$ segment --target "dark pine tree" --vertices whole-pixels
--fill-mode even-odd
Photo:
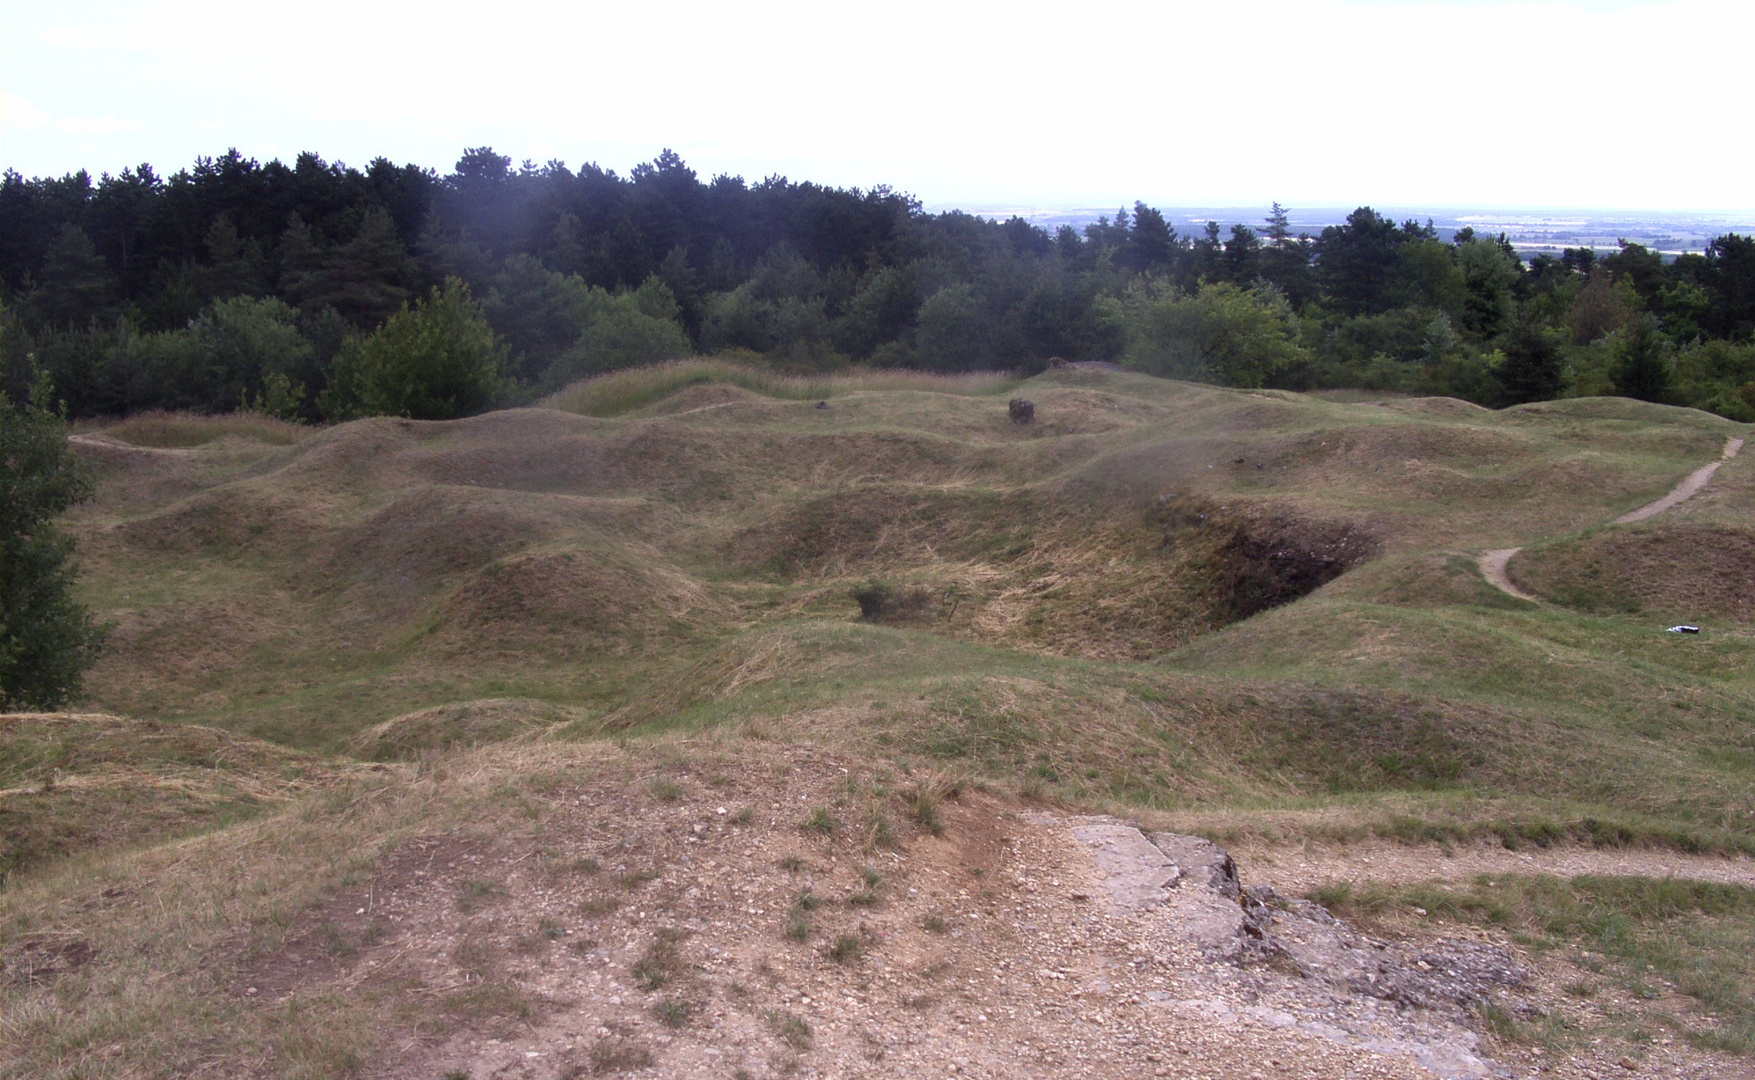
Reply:
[[[1553,399],[1565,383],[1561,352],[1552,336],[1539,325],[1525,319],[1519,322],[1506,336],[1502,349],[1504,359],[1494,372],[1503,404],[1509,405]]]

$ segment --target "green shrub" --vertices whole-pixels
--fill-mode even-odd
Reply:
[[[68,453],[65,417],[51,407],[49,380],[39,375],[24,401],[15,404],[0,392],[0,711],[21,708],[54,709],[78,693],[85,669],[96,660],[107,632],[73,596],[73,541],[56,528],[53,521],[65,508],[87,497],[93,488],[88,471]]]
[[[387,415],[434,420],[471,415],[491,407],[507,387],[503,371],[506,353],[463,281],[450,277],[442,288],[435,287],[426,299],[395,313],[369,338],[348,340],[337,357],[330,372],[330,384],[321,399],[322,412],[332,420],[367,415]]]
[[[858,959],[864,950],[861,940],[858,936],[850,934],[842,934],[837,936],[833,943],[828,947],[827,955],[836,962],[846,964]]]
[[[1154,375],[1258,388],[1280,371],[1307,359],[1297,340],[1298,323],[1284,297],[1270,286],[1251,289],[1225,283],[1206,283],[1190,294],[1141,286],[1133,290],[1124,302],[1129,339],[1123,363]]]

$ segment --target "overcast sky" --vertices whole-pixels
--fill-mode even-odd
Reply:
[[[1450,0],[1205,0],[1201,2],[963,3],[953,0],[844,4],[776,0],[652,3],[329,0],[7,0],[0,18],[0,162],[29,176],[111,171],[148,161],[165,174],[231,147],[263,160],[309,151],[361,166],[377,155],[447,171],[463,148],[488,144],[517,160],[591,162],[622,171],[671,147],[705,178],[720,172],[866,187],[885,182],[936,205],[1114,206],[1138,198],[1159,205],[1549,206],[1667,210],[1755,209],[1755,139],[1750,139],[1755,3],[1702,0]]]

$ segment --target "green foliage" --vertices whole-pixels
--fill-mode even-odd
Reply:
[[[919,310],[916,352],[920,365],[928,370],[949,371],[985,365],[991,355],[989,341],[990,325],[984,317],[973,287],[960,282],[941,289],[926,300]]]
[[[555,387],[585,376],[684,358],[693,352],[687,336],[678,321],[679,310],[671,290],[656,278],[649,278],[639,289],[616,296],[595,288],[588,290],[581,305],[582,327],[570,350],[556,360],[545,375],[545,383]]]
[[[57,326],[72,327],[106,316],[117,285],[86,231],[73,223],[62,225],[47,247],[42,266],[42,283],[27,299],[46,322]]]
[[[1521,322],[1509,333],[1502,348],[1503,358],[1494,371],[1503,404],[1514,404],[1550,400],[1558,396],[1564,384],[1563,359],[1553,335],[1541,326],[1528,322]]]
[[[1325,292],[1339,309],[1349,315],[1381,313],[1396,305],[1395,288],[1401,263],[1401,245],[1412,238],[1391,220],[1366,207],[1360,207],[1349,216],[1344,225],[1325,227],[1318,243],[1317,274]]]
[[[1514,296],[1522,271],[1515,255],[1497,243],[1474,240],[1456,246],[1456,256],[1465,291],[1461,313],[1461,323],[1465,329],[1483,338],[1494,336],[1509,326],[1514,314]]]
[[[1615,390],[1620,395],[1650,402],[1664,402],[1669,400],[1672,380],[1671,366],[1651,317],[1647,316],[1632,320],[1616,348],[1616,360],[1611,372]]]
[[[839,934],[826,950],[828,957],[838,963],[849,964],[859,959],[863,952],[863,942],[856,934]]]
[[[297,326],[297,312],[281,300],[237,297],[218,302],[182,330],[142,336],[142,361],[156,387],[160,403],[171,408],[219,411],[250,407],[253,400],[273,400],[273,410],[258,409],[287,420],[299,417],[305,386],[293,378],[307,372],[315,350]]]
[[[846,361],[833,347],[826,289],[822,274],[791,245],[782,241],[763,254],[746,282],[709,297],[703,317],[701,343],[705,350],[742,348],[761,353],[791,369],[828,370]]]
[[[265,377],[262,393],[249,396],[246,402],[246,410],[274,418],[297,422],[301,419],[306,392],[302,384],[294,384],[284,373],[274,372]]]
[[[916,263],[881,267],[867,274],[832,328],[833,338],[838,348],[859,359],[871,358],[883,345],[899,342],[907,337],[921,307],[920,274]]]
[[[69,506],[91,495],[92,482],[86,470],[69,454],[64,415],[51,406],[48,378],[37,378],[24,400],[16,402],[0,391],[0,709],[56,709],[79,692],[83,671],[98,657],[106,632],[73,597],[73,542],[56,528],[53,520]]]
[[[1306,354],[1296,340],[1297,321],[1284,297],[1270,287],[1244,288],[1227,283],[1207,283],[1190,296],[1147,287],[1134,290],[1126,302],[1128,343],[1123,362],[1134,368],[1157,375],[1245,387],[1260,387],[1284,368],[1305,359]]]
[[[1738,345],[1724,340],[1711,340],[1683,348],[1674,356],[1675,397],[1681,403],[1707,410],[1740,422],[1755,423],[1755,344]]]
[[[693,349],[679,321],[681,311],[670,288],[657,277],[648,277],[638,289],[617,294],[588,284],[577,275],[553,272],[532,256],[520,254],[506,259],[484,306],[484,314],[509,347],[514,374],[553,387],[585,376],[690,356]]]
[[[1755,339],[1755,239],[1730,233],[1673,260],[1635,243],[1602,258],[1588,248],[1521,260],[1507,241],[1462,229],[1447,243],[1430,223],[1400,222],[1362,206],[1316,239],[1297,235],[1278,203],[1259,229],[1215,221],[1188,237],[1142,201],[1087,226],[1047,232],[1020,218],[994,222],[956,211],[933,215],[891,189],[841,190],[771,178],[756,186],[728,177],[704,183],[672,152],[621,177],[592,166],[513,169],[510,158],[479,147],[464,153],[450,176],[378,160],[363,172],[304,153],[293,164],[257,163],[233,152],[162,179],[143,167],[99,180],[0,178],[7,224],[0,250],[0,291],[18,298],[19,350],[36,354],[74,417],[158,409],[210,412],[247,407],[304,420],[379,412],[453,416],[479,407],[381,387],[367,406],[357,342],[337,367],[345,339],[373,333],[430,283],[456,277],[485,299],[480,311],[506,348],[501,374],[527,391],[704,351],[743,350],[782,371],[838,371],[852,358],[887,367],[1037,373],[1053,359],[1112,361],[1128,350],[1146,370],[1235,385],[1453,395],[1484,404],[1618,393],[1605,349],[1634,317],[1649,313],[1678,347]],[[1755,379],[1704,378],[1678,369],[1665,399],[1741,419],[1755,415]],[[1261,318],[1217,293],[1183,309],[1170,302],[1224,286],[1281,300],[1301,321],[1281,340],[1248,332]],[[1563,332],[1554,366],[1528,350],[1516,323]],[[238,334],[232,302],[254,305],[259,332]],[[1208,354],[1212,338],[1239,343],[1240,355]],[[1440,317],[1450,333],[1424,340]]]
[[[452,277],[412,308],[404,307],[368,338],[349,340],[336,360],[321,406],[326,416],[335,419],[364,415],[389,415],[432,420],[457,418],[488,409],[505,390],[505,351],[464,282]]]
[[[1587,345],[1617,331],[1639,310],[1640,302],[1638,295],[1627,281],[1613,277],[1605,267],[1598,267],[1592,270],[1563,319],[1575,345]]]
[[[1438,310],[1462,319],[1469,303],[1469,284],[1460,256],[1463,247],[1453,247],[1431,238],[1402,243],[1398,253],[1397,275],[1400,279],[1394,299],[1406,306],[1427,310]]]
[[[378,325],[408,302],[416,271],[393,219],[382,207],[367,208],[350,241],[322,250],[304,220],[295,215],[281,240],[282,284],[288,298],[302,308],[313,310],[328,307],[338,311],[354,326],[364,328]]]

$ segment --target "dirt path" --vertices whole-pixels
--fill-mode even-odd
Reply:
[[[1745,444],[1743,439],[1728,437],[1720,458],[1693,471],[1662,498],[1614,519],[1617,524],[1641,521],[1679,505],[1701,491],[1724,462],[1736,457]],[[1518,589],[1508,576],[1507,569],[1510,560],[1520,551],[1521,547],[1489,550],[1480,555],[1477,562],[1485,579],[1501,591],[1515,598],[1538,603],[1538,598]]]
[[[1648,850],[1615,850],[1569,847],[1513,851],[1498,846],[1472,845],[1445,850],[1434,846],[1374,843],[1341,847],[1326,845],[1239,847],[1233,852],[1251,879],[1269,881],[1284,892],[1298,896],[1325,882],[1366,879],[1387,884],[1406,884],[1427,881],[1467,882],[1482,874],[1618,875],[1695,880],[1755,888],[1755,860]]]
[[[78,433],[68,435],[68,442],[73,445],[111,451],[119,450],[152,454],[169,454],[179,456],[192,456],[197,452],[197,448],[185,447],[158,447],[139,445],[122,441],[109,436]]]
[[[1703,488],[1723,463],[1735,457],[1744,445],[1744,439],[1728,438],[1720,459],[1698,468],[1684,478],[1673,490],[1661,498],[1645,506],[1629,512],[1615,519],[1615,523],[1628,523],[1640,521],[1672,508],[1696,494]]]
[[[1521,548],[1514,548],[1488,550],[1479,556],[1477,562],[1485,579],[1506,594],[1525,601],[1538,602],[1537,598],[1518,589],[1510,580],[1507,573],[1508,562]]]

